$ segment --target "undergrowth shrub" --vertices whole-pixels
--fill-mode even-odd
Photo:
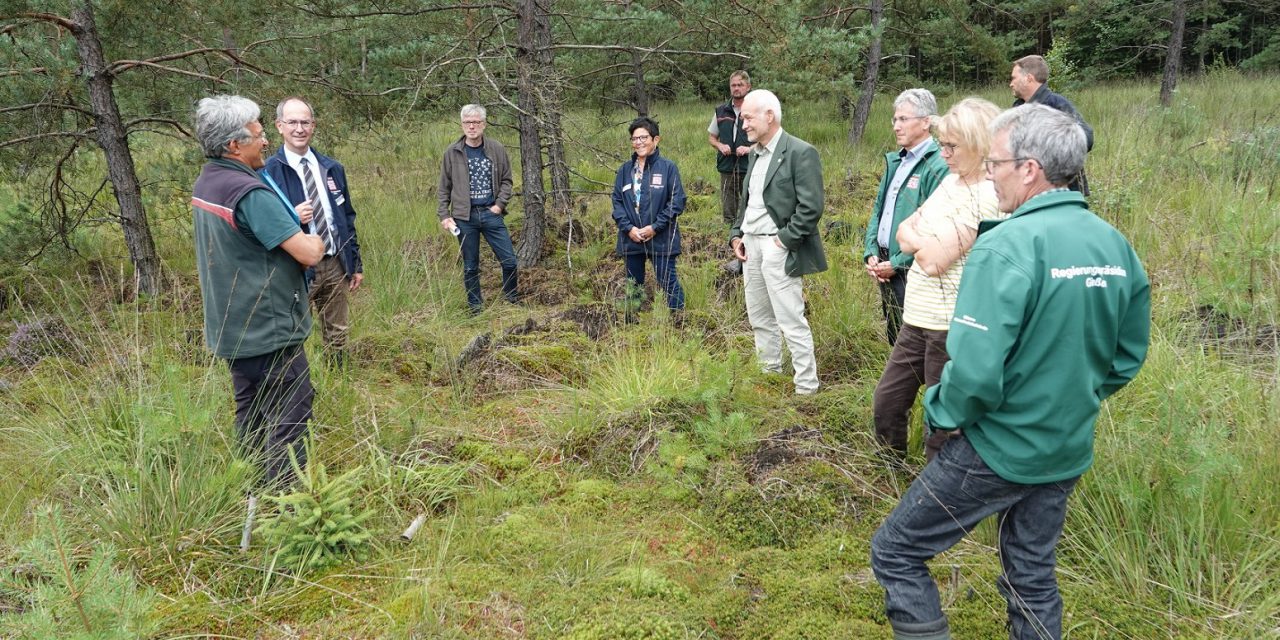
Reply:
[[[360,487],[359,475],[363,468],[357,467],[330,479],[324,464],[312,461],[304,471],[298,470],[296,461],[291,454],[291,460],[298,475],[299,490],[285,495],[266,497],[279,509],[276,513],[263,519],[258,531],[274,549],[271,564],[289,569],[297,576],[334,566],[349,558],[363,560],[367,558],[372,534],[363,525],[374,513],[371,509],[356,514],[352,496]]]
[[[458,497],[470,489],[468,477],[473,469],[473,464],[450,461],[442,456],[428,455],[419,458],[407,457],[393,462],[380,450],[374,449],[370,455],[366,484],[368,495],[380,498],[392,508],[428,514],[438,513],[456,501]]]
[[[149,636],[156,629],[150,615],[156,596],[149,588],[138,585],[130,573],[119,569],[114,564],[116,549],[111,543],[75,544],[67,533],[61,509],[45,508],[36,519],[37,535],[26,542],[17,553],[17,562],[0,573],[0,599],[17,603],[17,611],[0,614],[0,635],[6,638],[36,639],[59,638],[71,640],[132,640]]]
[[[652,475],[663,482],[661,490],[665,496],[674,499],[686,498],[699,490],[710,464],[740,451],[753,439],[753,421],[743,412],[724,413],[714,394],[708,393],[703,396],[707,416],[694,419],[685,430],[669,432],[659,435],[657,454],[649,468]]]

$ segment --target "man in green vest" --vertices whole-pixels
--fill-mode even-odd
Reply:
[[[951,357],[938,384],[925,391],[925,423],[930,429],[958,432],[925,467],[871,540],[871,565],[885,595],[887,617],[898,640],[949,640],[949,627],[926,562],[954,545],[988,516],[997,515],[999,556],[1004,570],[996,585],[1006,598],[1011,639],[1062,638],[1062,602],[1055,575],[1055,549],[1063,528],[1069,495],[1093,460],[1094,430],[1101,403],[1137,376],[1147,354],[1150,324],[1150,284],[1138,256],[1122,234],[1088,210],[1083,195],[1066,188],[1085,163],[1086,135],[1073,116],[1037,103],[1008,110],[992,122],[993,143],[984,164],[996,191],[1000,210],[1013,212],[1006,220],[980,222],[978,238],[967,260],[945,346]]]
[[[258,105],[243,97],[222,95],[200,100],[196,115],[195,134],[208,160],[194,186],[192,201],[196,260],[203,301],[205,339],[210,350],[229,364],[236,404],[236,435],[243,452],[261,465],[264,485],[284,486],[294,477],[288,453],[292,448],[299,463],[306,464],[302,442],[312,415],[313,391],[303,344],[312,329],[304,271],[320,262],[326,250],[322,238],[303,232],[300,220],[285,196],[265,185],[256,170],[264,166],[263,150],[267,143]]]
[[[741,110],[744,98],[751,89],[750,77],[746,71],[739,70],[732,73],[729,79],[730,101],[717,106],[707,130],[709,143],[717,152],[717,169],[721,178],[721,194],[722,216],[726,224],[732,227],[737,217],[744,176],[747,169],[751,144],[743,127]],[[734,258],[725,267],[736,273],[741,273],[742,263]]]

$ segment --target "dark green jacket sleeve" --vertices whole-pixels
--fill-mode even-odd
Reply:
[[[1134,290],[1120,325],[1119,340],[1111,368],[1099,389],[1100,400],[1104,400],[1124,386],[1136,376],[1145,359],[1149,344],[1151,310],[1150,305],[1150,287],[1145,272],[1137,268],[1135,276],[1142,278]]]
[[[880,220],[881,210],[883,206],[889,183],[892,179],[892,173],[888,167],[891,163],[887,163],[886,171],[882,177],[868,222],[864,242],[864,252],[862,260],[864,265],[869,258],[878,254],[878,246],[877,237]]]
[[[794,162],[791,168],[796,198],[795,210],[784,227],[778,230],[778,240],[791,251],[798,250],[807,237],[817,231],[818,222],[824,210],[824,190],[821,163],[817,150],[809,144],[803,144],[793,151]]]

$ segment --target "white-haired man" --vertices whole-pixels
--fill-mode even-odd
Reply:
[[[483,134],[487,125],[487,112],[481,104],[467,104],[460,111],[462,136],[444,151],[438,190],[438,216],[443,226],[458,237],[462,253],[464,282],[469,309],[474,316],[484,310],[480,285],[479,240],[483,235],[502,268],[502,286],[505,299],[514,304],[519,303],[517,258],[504,220],[513,185],[511,165],[503,144]]]
[[[803,276],[827,270],[827,262],[817,224],[824,210],[823,176],[819,155],[812,145],[781,130],[782,108],[776,95],[766,90],[753,90],[745,96],[741,109],[742,124],[753,147],[745,176],[744,195],[729,240],[736,258],[744,262],[744,289],[747,312],[754,333],[756,354],[764,372],[782,372],[782,337],[786,340],[791,356],[796,394],[814,394],[819,386],[812,334],[804,313]]]
[[[1055,548],[1063,528],[1069,494],[1092,462],[1094,427],[1101,402],[1136,377],[1147,353],[1150,319],[1150,284],[1137,255],[1121,233],[1087,210],[1084,196],[1065,187],[1084,164],[1086,136],[1073,117],[1043,105],[1026,105],[1003,113],[991,125],[994,141],[985,163],[1002,211],[1013,211],[1007,220],[980,222],[979,236],[965,266],[946,345],[950,358],[939,383],[927,390],[923,406],[929,429],[959,431],[925,468],[872,538],[872,568],[885,593],[887,616],[899,640],[944,640],[950,637],[937,588],[924,563],[952,546],[989,515],[997,515],[999,556],[1004,570],[996,584],[1007,600],[1011,639],[1062,638],[1062,603],[1055,576]]]
[[[325,241],[326,255],[312,271],[309,295],[319,321],[327,359],[334,365],[344,366],[348,361],[347,346],[350,327],[349,295],[357,290],[363,282],[363,265],[355,227],[356,212],[353,204],[344,166],[336,160],[317,151],[311,144],[318,124],[310,104],[300,97],[292,96],[277,104],[275,125],[283,140],[281,148],[266,161],[266,166],[259,172],[294,203],[303,226]]]

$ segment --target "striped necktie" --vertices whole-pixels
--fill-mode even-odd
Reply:
[[[303,157],[300,161],[302,166],[307,198],[313,208],[312,228],[315,234],[321,237],[324,242],[326,255],[333,255],[333,243],[331,233],[314,176],[307,158]]]

